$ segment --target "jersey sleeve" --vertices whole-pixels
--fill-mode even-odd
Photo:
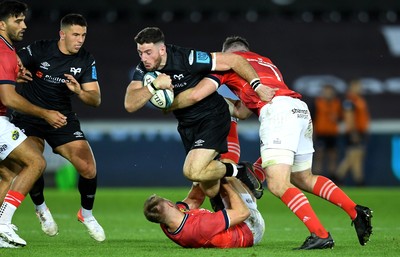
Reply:
[[[87,61],[87,67],[84,72],[79,82],[82,84],[87,83],[93,82],[98,80],[97,75],[96,62],[93,56],[91,55],[90,55]]]
[[[5,54],[3,55],[2,56],[2,60],[0,63],[0,84],[10,84],[15,85],[17,72],[16,71],[17,66],[16,65],[16,59],[15,54],[13,55],[9,54]]]
[[[145,70],[142,66],[141,63],[137,65],[133,72],[132,79],[132,81],[143,81],[143,78],[146,71]]]
[[[214,70],[215,66],[215,61],[212,57],[211,53],[192,49],[188,53],[187,51],[188,68],[192,74],[203,73],[208,73],[213,70]]]
[[[36,56],[37,58],[37,54],[39,51],[39,43],[37,42],[35,42],[31,44],[20,49],[17,53],[23,64],[28,70],[30,70],[34,67],[35,61]]]

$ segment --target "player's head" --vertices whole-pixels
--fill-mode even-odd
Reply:
[[[147,27],[140,31],[135,37],[135,41],[137,44],[137,50],[140,57],[147,71],[154,71],[160,68],[165,64],[166,59],[166,55],[165,38],[163,32],[157,27]]]
[[[249,45],[248,41],[244,38],[239,36],[231,36],[226,38],[223,44],[222,52],[228,52],[245,51],[249,51],[250,48]]]
[[[165,199],[153,194],[145,201],[144,206],[144,214],[147,220],[151,222],[158,223],[165,223],[165,204],[166,199]]]
[[[85,18],[80,14],[70,13],[72,14],[68,14],[61,19],[60,26],[60,36],[59,47],[62,52],[67,55],[76,54],[80,49],[83,45],[86,38],[87,30],[87,23]]]
[[[2,36],[11,41],[21,41],[23,37],[23,33],[24,33],[27,27],[25,23],[25,18],[28,8],[26,4],[18,1],[4,1],[0,3],[0,32]]]
[[[348,92],[354,94],[355,94],[357,95],[362,94],[363,89],[361,80],[357,79],[354,79],[349,82]]]
[[[331,99],[335,97],[336,95],[336,91],[335,87],[331,84],[327,84],[325,85],[324,85],[322,89],[321,96],[327,99]]]

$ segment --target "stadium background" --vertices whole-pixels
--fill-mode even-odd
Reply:
[[[89,25],[85,46],[96,58],[98,73],[102,94],[102,106],[95,109],[76,102],[75,107],[96,157],[99,175],[99,185],[104,187],[119,186],[170,186],[187,185],[188,181],[183,178],[181,168],[185,155],[176,130],[176,121],[172,115],[165,115],[149,106],[133,114],[126,113],[123,106],[125,89],[129,82],[132,70],[139,61],[133,37],[141,29],[148,26],[159,26],[164,32],[168,43],[211,51],[219,51],[226,36],[239,35],[247,38],[253,51],[270,57],[281,70],[288,85],[303,94],[305,100],[310,103],[324,83],[331,82],[342,94],[351,78],[362,78],[372,118],[371,132],[365,168],[366,184],[372,186],[399,185],[400,175],[400,119],[398,103],[400,99],[400,1],[326,0],[322,1],[302,0],[205,1],[151,0],[124,1],[118,0],[77,1],[41,0],[28,1],[31,11],[27,21],[28,27],[24,40],[17,47],[27,44],[37,39],[48,38],[58,38],[59,20],[65,13],[76,12],[86,15]],[[255,161],[259,154],[257,121],[254,117],[239,124],[243,160]],[[46,155],[49,162],[47,172],[48,184],[52,184],[54,173],[66,164],[47,150]],[[348,184],[353,184],[350,178]]]

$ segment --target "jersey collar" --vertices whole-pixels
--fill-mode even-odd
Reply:
[[[0,38],[3,42],[4,40],[4,42],[11,50],[15,50],[14,49],[13,45],[8,42],[4,37],[0,35]]]

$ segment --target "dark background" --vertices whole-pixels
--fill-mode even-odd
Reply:
[[[176,122],[172,115],[164,115],[150,105],[132,114],[127,113],[123,106],[125,90],[130,81],[131,71],[139,63],[134,36],[146,26],[159,26],[166,34],[166,42],[207,51],[219,51],[226,36],[237,35],[247,38],[253,50],[272,59],[282,72],[288,86],[303,94],[305,101],[310,103],[325,83],[332,83],[342,95],[345,91],[349,80],[357,78],[362,79],[372,119],[370,140],[367,149],[367,156],[365,166],[366,186],[399,185],[400,169],[400,1],[390,0],[373,1],[369,0],[250,0],[216,0],[212,1],[178,0],[114,0],[78,1],[42,0],[28,2],[31,9],[27,19],[28,29],[23,40],[17,48],[39,39],[58,38],[59,20],[66,14],[72,12],[84,14],[88,21],[88,33],[85,46],[96,58],[99,79],[102,95],[102,105],[98,108],[87,107],[77,100],[74,106],[82,122],[82,126],[96,156],[100,186],[174,186],[191,184],[181,175],[185,155],[176,130]],[[240,123],[239,128],[243,160],[254,161],[259,157],[258,126],[257,121],[255,117]],[[62,174],[58,168],[62,165],[50,151],[46,156],[49,171],[56,171]]]
[[[101,1],[42,1],[28,1],[31,11],[27,21],[28,27],[24,40],[19,46],[44,38],[58,38],[59,22],[62,16],[70,12],[83,13],[88,20],[88,35],[84,46],[96,57],[100,85],[102,92],[102,105],[97,109],[88,108],[77,101],[76,110],[84,120],[113,119],[167,119],[171,118],[149,107],[129,115],[123,108],[125,90],[130,80],[130,73],[139,61],[136,51],[136,45],[133,39],[137,32],[148,26],[158,26],[164,31],[167,43],[191,47],[207,51],[220,51],[223,40],[228,36],[239,35],[247,38],[253,51],[268,56],[280,69],[288,85],[303,94],[306,101],[319,92],[318,88],[327,82],[333,83],[343,93],[349,79],[363,78],[373,119],[399,119],[398,109],[394,108],[400,99],[400,57],[390,52],[382,31],[386,28],[400,28],[400,1],[364,1],[360,0],[344,1],[326,0],[322,1],[300,0],[202,1],[187,0],[183,1],[173,0]],[[387,90],[388,79],[394,79],[395,89]]]

